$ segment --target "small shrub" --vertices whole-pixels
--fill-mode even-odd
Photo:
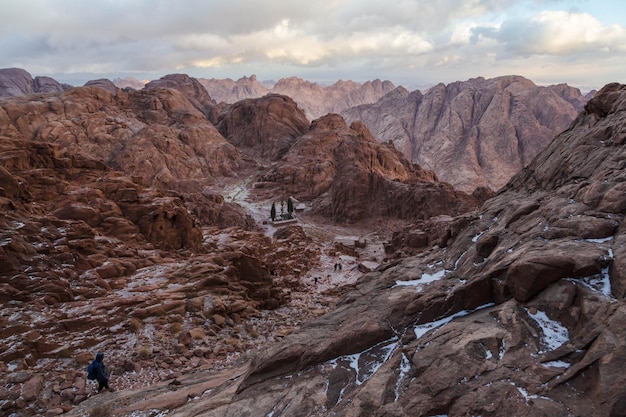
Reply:
[[[111,411],[109,407],[104,405],[98,405],[91,410],[89,414],[89,417],[109,417],[112,415]]]
[[[131,318],[130,323],[129,322],[131,330],[135,333],[137,333],[141,330],[142,326],[142,321],[137,318]]]
[[[169,329],[170,333],[175,334],[177,334],[182,329],[182,325],[179,323],[172,323],[169,327]]]
[[[140,347],[137,351],[139,358],[144,360],[150,358],[152,354],[150,350],[148,348],[144,347]]]

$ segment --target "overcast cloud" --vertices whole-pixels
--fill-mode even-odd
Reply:
[[[262,80],[294,76],[320,82],[333,82],[339,79],[365,80],[378,78],[409,86],[429,85],[481,76],[490,77],[512,74],[523,75],[539,84],[566,83],[583,88],[596,88],[613,81],[626,82],[626,2],[621,0],[403,0],[242,0],[0,0],[0,68],[21,67],[35,75],[49,75],[61,81],[79,85],[90,79],[132,76],[141,79],[154,79],[170,73],[180,72],[203,78],[238,78],[255,74]]]

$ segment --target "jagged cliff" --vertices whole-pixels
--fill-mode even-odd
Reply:
[[[491,79],[477,78],[445,85],[440,83],[423,93],[419,91],[409,92],[401,87],[381,98],[377,103],[358,106],[341,112],[349,123],[354,120],[361,120],[380,142],[391,141],[410,160],[434,171],[442,181],[448,182],[463,191],[471,192],[477,187],[488,187],[496,191],[508,181],[510,177],[529,163],[535,155],[572,122],[586,100],[579,90],[564,85],[541,87],[520,76],[506,76]]]

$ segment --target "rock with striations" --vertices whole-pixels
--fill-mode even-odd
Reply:
[[[439,178],[466,192],[471,192],[478,187],[487,187],[495,191],[504,185],[512,175],[528,164],[536,154],[573,121],[585,100],[577,89],[571,89],[565,86],[539,87],[529,80],[518,76],[508,76],[491,79],[478,78],[446,85],[440,84],[422,93],[418,91],[410,93],[405,89],[399,88],[382,98],[375,104],[358,106],[342,112],[347,121],[361,120],[380,142],[391,141],[410,160],[436,172]]]
[[[0,97],[6,97],[27,95],[37,93],[51,93],[64,91],[71,86],[61,84],[49,77],[36,77],[33,79],[30,73],[23,69],[19,68],[6,68],[0,70]]]
[[[588,415],[615,417],[624,415],[626,377],[620,369],[626,357],[625,250],[626,195],[624,185],[626,150],[626,85],[609,84],[597,93],[567,131],[560,134],[525,169],[516,174],[502,190],[456,228],[445,249],[435,247],[416,256],[384,264],[358,281],[353,291],[346,293],[333,311],[301,327],[277,343],[253,355],[251,363],[242,363],[228,370],[198,372],[183,385],[186,392],[200,391],[206,393],[192,401],[162,404],[170,416],[205,415],[233,416],[278,414],[286,416],[314,415],[433,416],[501,415],[552,416]],[[166,394],[168,387],[124,395],[130,400],[140,395],[143,402]]]

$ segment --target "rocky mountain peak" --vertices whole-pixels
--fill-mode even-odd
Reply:
[[[25,95],[37,93],[43,93],[62,92],[70,86],[60,84],[55,80],[49,77],[35,77],[35,80],[26,70],[19,68],[5,68],[0,70],[0,97],[8,97]]]
[[[144,89],[169,88],[175,89],[179,91],[199,110],[208,117],[211,122],[216,124],[218,115],[217,103],[213,100],[204,87],[198,80],[185,74],[169,74],[159,79],[150,82],[145,85]]]
[[[217,127],[221,134],[234,145],[254,149],[260,155],[275,160],[285,153],[291,146],[296,139],[308,130],[309,122],[304,113],[291,98],[277,94],[269,94],[261,98],[242,100],[224,109],[220,117]]]
[[[505,76],[489,79],[480,77],[447,85],[439,84],[422,93],[417,91],[407,95],[395,90],[374,104],[362,105],[341,112],[347,121],[362,120],[379,141],[386,142],[390,140],[409,160],[436,172],[439,178],[466,192],[471,192],[478,187],[486,187],[496,191],[506,183],[510,177],[530,162],[534,156],[573,121],[585,99],[578,89],[540,87],[520,76]]]

